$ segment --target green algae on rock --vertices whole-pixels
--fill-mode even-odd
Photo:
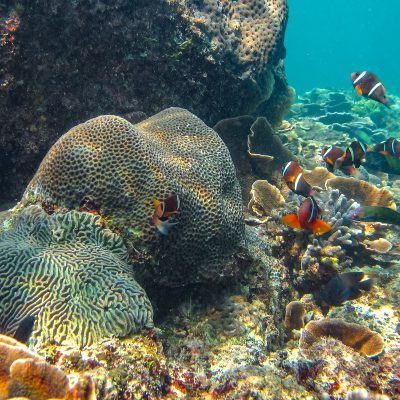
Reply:
[[[122,235],[133,257],[143,254],[148,255],[151,261],[136,268],[136,277],[150,285],[158,284],[176,286],[189,283],[219,279],[227,274],[232,275],[231,265],[226,268],[226,262],[237,250],[244,236],[244,222],[240,188],[229,152],[217,133],[188,111],[180,108],[169,108],[138,124],[134,125],[122,118],[110,115],[97,117],[75,127],[61,137],[48,153],[26,190],[23,202],[28,203],[36,202],[76,209],[88,198]],[[180,199],[180,214],[173,219],[178,223],[167,236],[161,237],[151,220],[154,209],[153,199],[164,199],[172,193],[178,194]]]
[[[68,343],[82,347],[108,337],[124,337],[146,327],[152,327],[152,307],[144,291],[134,280],[132,267],[128,262],[128,253],[120,237],[102,226],[99,216],[81,212],[73,211],[48,215],[38,206],[29,206],[15,216],[10,224],[0,232],[0,329],[9,334],[14,333],[23,319],[33,314],[36,318],[31,342],[36,345],[52,340],[63,343]]]

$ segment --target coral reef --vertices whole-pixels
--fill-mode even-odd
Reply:
[[[116,116],[101,116],[74,127],[59,139],[46,156],[25,192],[24,199],[26,203],[37,202],[77,209],[87,200],[121,233],[133,255],[146,254],[153,260],[136,269],[137,278],[149,284],[158,284],[174,286],[207,280],[219,279],[226,274],[232,275],[232,266],[224,270],[226,260],[235,252],[243,237],[244,227],[240,189],[229,152],[217,134],[191,113],[183,109],[169,108],[136,125]],[[181,213],[175,218],[178,223],[167,236],[162,238],[150,219],[154,211],[153,199],[163,199],[172,193],[180,195]]]
[[[251,199],[250,193],[255,180],[265,180],[275,185],[282,191],[288,190],[282,179],[281,172],[285,164],[295,158],[285,145],[282,144],[279,131],[275,132],[271,125],[266,119],[261,117],[256,119],[250,116],[240,116],[240,117],[225,119],[220,121],[214,126],[214,130],[218,133],[226,144],[232,156],[233,162],[236,168],[237,174],[242,190],[243,199],[247,204]]]
[[[144,291],[134,280],[132,268],[128,261],[128,252],[120,237],[102,226],[100,217],[87,213],[73,211],[48,215],[38,206],[29,206],[13,217],[0,233],[0,330],[9,334],[14,333],[24,319],[29,316],[35,316],[35,322],[31,340],[36,346],[47,341],[65,342],[79,346],[84,346],[108,337],[124,337],[143,328],[152,326],[152,307]]]
[[[186,107],[211,125],[226,117],[246,114],[265,115],[274,123],[280,119],[292,96],[288,87],[281,60],[285,55],[283,41],[287,18],[287,2],[283,0],[200,1],[194,0],[156,0],[151,2],[140,0],[118,0],[111,3],[106,2],[78,0],[66,3],[60,0],[38,1],[34,5],[13,0],[2,5],[0,9],[0,68],[2,72],[0,80],[0,101],[1,113],[9,117],[1,123],[0,148],[4,156],[0,162],[3,173],[0,183],[0,192],[9,199],[17,197],[48,148],[66,128],[97,115],[106,114],[121,114],[134,123],[173,105]],[[236,101],[243,97],[247,101]]]
[[[6,336],[0,335],[0,399],[17,398],[22,398],[30,400],[44,400],[52,398],[56,398],[70,400],[96,400],[94,383],[89,376],[81,374],[75,374],[67,377],[61,370],[47,363],[38,355],[29,351],[26,346]]]
[[[352,199],[364,206],[379,206],[391,208],[396,208],[391,192],[384,188],[379,188],[365,181],[352,178],[336,177],[327,180],[325,184],[326,187],[336,189],[343,193],[347,198]]]
[[[267,65],[276,65],[278,61],[284,57],[284,48],[283,44],[284,30],[287,20],[288,8],[285,0],[254,0],[250,1],[240,0],[234,3],[228,0],[217,2],[213,0],[205,0],[200,6],[194,2],[196,15],[201,18],[216,44],[223,52],[231,48],[241,64],[253,65],[257,72],[265,71]],[[248,73],[254,73],[249,67]]]
[[[274,210],[282,206],[285,201],[281,193],[278,188],[264,180],[257,180],[253,183],[250,195],[251,193],[252,198],[249,203],[248,206],[249,211],[259,216],[268,215]]]
[[[350,220],[345,217],[349,211],[358,206],[353,200],[349,200],[342,194],[338,190],[329,188],[328,190],[317,193],[318,204],[322,204],[324,209],[323,218],[333,227],[330,232],[322,236],[308,235],[298,235],[292,245],[292,256],[297,255],[300,268],[294,269],[294,282],[297,288],[309,292],[313,292],[323,283],[325,283],[339,272],[353,265],[353,253],[358,250],[364,249],[362,242],[366,237],[363,227],[357,224],[353,224]]]

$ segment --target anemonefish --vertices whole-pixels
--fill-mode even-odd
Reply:
[[[338,147],[334,146],[326,147],[322,150],[322,157],[326,164],[327,169],[332,173],[335,169],[339,169],[343,172],[348,175],[355,175],[359,172],[355,168],[359,168],[361,164],[365,161],[365,154],[368,149],[366,145],[358,141],[353,141],[344,153],[344,151]]]
[[[354,165],[358,169],[364,161],[365,154],[367,150],[367,146],[359,141],[353,141],[342,156],[336,160],[335,165],[336,168],[340,168]]]
[[[389,108],[389,100],[386,96],[386,90],[385,88],[376,75],[371,72],[364,71],[362,72],[355,72],[351,73],[351,80],[355,89],[358,93],[364,97],[372,99],[383,104]]]
[[[344,155],[344,151],[340,148],[336,146],[332,146],[328,147],[324,147],[322,150],[322,157],[323,161],[326,163],[326,167],[330,173],[334,171],[336,161]]]
[[[171,222],[169,219],[179,213],[180,203],[179,195],[173,194],[168,197],[165,200],[161,201],[155,198],[153,199],[153,203],[155,208],[152,217],[152,221],[157,228],[160,233],[164,235],[168,235],[169,231],[172,227],[179,222]]]
[[[396,157],[400,157],[400,142],[395,138],[394,137],[390,137],[389,139],[374,146],[373,149],[375,151],[382,152],[380,153],[391,155]]]
[[[297,214],[290,214],[282,217],[282,222],[286,225],[295,229],[300,229],[309,230],[318,235],[320,235],[330,231],[332,228],[330,224],[318,218],[322,211],[319,207],[316,201],[313,197],[307,197],[301,204]]]
[[[307,197],[314,195],[315,193],[311,186],[305,179],[302,172],[302,169],[299,164],[295,161],[290,161],[285,167],[283,171],[283,178],[289,188],[295,193],[302,196]]]

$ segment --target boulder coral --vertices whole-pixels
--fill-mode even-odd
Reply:
[[[152,327],[152,307],[144,291],[134,280],[132,268],[128,261],[128,252],[120,237],[103,227],[99,217],[88,213],[73,211],[49,215],[38,206],[34,205],[24,209],[4,225],[0,233],[0,330],[12,335],[27,317],[34,316],[35,320],[30,344],[39,345],[51,340],[62,343],[67,343],[82,347],[108,337],[124,337],[146,327]]]
[[[237,249],[244,236],[244,223],[240,188],[229,152],[217,133],[188,111],[180,108],[169,108],[136,125],[116,116],[101,116],[74,127],[59,139],[47,154],[25,192],[23,204],[40,203],[77,209],[87,201],[121,233],[135,258],[149,256],[152,260],[137,271],[137,276],[149,284],[159,284],[173,286],[216,279],[225,275],[224,264]],[[173,192],[180,197],[180,212],[173,218],[177,223],[171,230],[168,236],[162,236],[153,223],[154,199],[164,199]],[[227,273],[232,274],[231,267]]]
[[[14,155],[0,159],[0,168],[4,173],[0,182],[0,192],[10,199],[18,195],[49,147],[65,128],[96,115],[110,113],[124,116],[135,123],[172,105],[186,107],[211,125],[228,116],[247,114],[264,115],[278,121],[291,95],[286,79],[282,60],[285,56],[284,37],[288,13],[287,0],[198,1],[194,0],[145,0],[85,1],[39,0],[34,3],[11,0],[0,7],[0,34],[2,41],[0,48],[0,112],[7,117],[0,126],[0,152]],[[261,112],[257,109],[266,104]]]

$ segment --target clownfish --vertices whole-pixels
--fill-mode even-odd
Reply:
[[[295,193],[302,196],[307,197],[313,196],[315,193],[311,186],[305,179],[302,172],[302,169],[299,164],[295,161],[291,161],[284,167],[283,174],[283,178],[288,187]]]
[[[336,168],[340,169],[344,167],[353,166],[359,168],[365,160],[365,154],[367,150],[367,146],[359,141],[353,141],[342,156],[336,160],[335,165]]]
[[[155,208],[152,217],[152,221],[160,233],[164,235],[168,235],[169,231],[172,227],[179,222],[170,222],[170,218],[174,216],[179,213],[180,203],[179,195],[173,194],[168,197],[165,200],[161,201],[155,198],[153,199],[153,203]]]
[[[311,231],[316,234],[320,235],[330,231],[333,228],[330,224],[318,218],[322,211],[319,207],[316,201],[313,197],[307,197],[301,204],[297,214],[290,214],[282,217],[282,222],[286,225],[295,229],[302,229]]]
[[[344,151],[340,148],[336,146],[331,146],[329,147],[324,147],[322,150],[322,157],[323,161],[326,163],[326,167],[330,173],[334,171],[334,169],[336,161],[344,155]]]
[[[371,72],[364,71],[362,72],[355,72],[351,73],[351,79],[353,86],[357,92],[364,97],[369,98],[376,101],[381,103],[390,108],[389,102],[390,103],[389,99],[386,96],[386,90],[385,88],[376,75]]]
[[[355,175],[359,172],[355,169],[360,167],[365,160],[365,154],[368,149],[366,145],[358,141],[353,141],[350,145],[345,152],[340,148],[335,146],[325,147],[322,151],[322,157],[325,163],[328,170],[332,173],[335,169],[339,169],[343,172],[348,175]]]
[[[392,137],[391,137],[385,141],[378,144],[373,147],[373,151],[376,151],[385,154],[397,157],[400,157],[400,143],[396,138]]]

